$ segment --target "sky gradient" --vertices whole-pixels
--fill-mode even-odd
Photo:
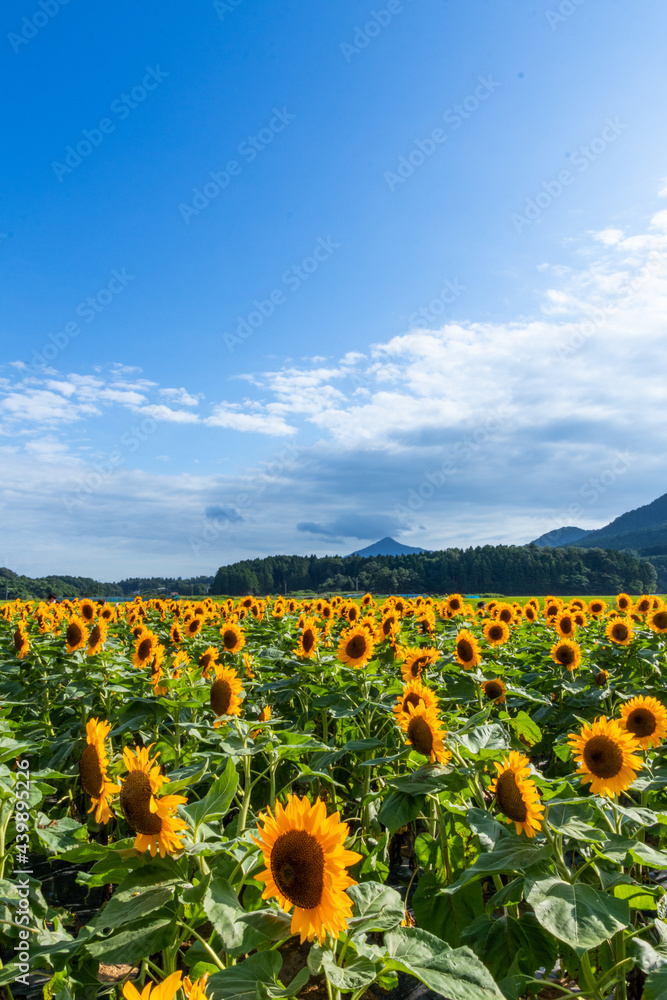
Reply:
[[[393,0],[389,3],[220,0],[195,4],[10,0],[1,14],[4,152],[0,201],[1,310],[0,449],[3,524],[0,563],[27,574],[70,573],[110,580],[125,576],[207,574],[236,559],[284,552],[345,554],[386,534],[426,548],[524,542],[565,523],[591,529],[664,493],[667,267],[667,134],[664,107],[666,6],[657,0],[569,0],[500,6],[483,0]]]

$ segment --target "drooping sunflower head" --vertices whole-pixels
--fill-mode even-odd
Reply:
[[[500,704],[506,702],[506,687],[503,681],[499,678],[493,678],[483,683],[482,686],[485,698],[492,701],[496,704]]]
[[[90,631],[88,643],[87,655],[91,656],[97,654],[102,648],[106,642],[108,631],[108,626],[105,619],[100,618]]]
[[[298,640],[298,646],[294,651],[297,656],[303,659],[310,658],[315,655],[319,638],[319,633],[314,618],[304,618],[303,623],[302,630]]]
[[[222,638],[222,644],[225,652],[232,654],[236,654],[242,649],[245,644],[245,634],[243,629],[237,624],[233,622],[227,622],[220,629],[220,634]]]
[[[341,822],[337,812],[327,817],[325,804],[318,798],[312,806],[306,798],[289,795],[286,807],[276,802],[275,816],[269,807],[266,813],[260,813],[258,825],[259,838],[254,841],[262,851],[266,868],[254,877],[265,884],[262,899],[276,898],[281,908],[286,912],[295,906],[291,927],[292,934],[299,934],[301,943],[317,938],[322,944],[328,932],[335,938],[345,929],[352,912],[352,902],[344,890],[357,883],[347,874],[347,868],[361,859],[361,855],[344,848],[349,831],[347,824]]]
[[[341,635],[337,650],[337,654],[341,662],[351,667],[358,668],[365,666],[373,656],[374,646],[372,639],[367,630],[359,625],[355,625],[344,631]]]
[[[208,678],[211,670],[213,668],[219,657],[219,651],[214,646],[209,646],[199,658],[198,661],[198,665],[204,678]]]
[[[412,680],[418,679],[426,672],[429,667],[439,659],[440,653],[436,648],[430,647],[405,648],[400,651],[400,655],[403,659],[401,670],[404,683],[408,683]]]
[[[582,657],[580,644],[568,639],[563,639],[551,646],[550,653],[551,659],[555,662],[566,667],[569,671],[573,671],[579,667]]]
[[[634,637],[634,631],[632,627],[632,621],[628,618],[616,618],[608,622],[605,631],[607,637],[613,642],[618,645],[629,645]]]
[[[642,748],[646,750],[660,745],[667,735],[667,709],[656,697],[637,696],[622,704],[620,723],[621,727],[636,738]]]
[[[420,702],[416,707],[409,702],[407,706],[409,719],[405,727],[406,741],[418,753],[428,758],[431,763],[447,763],[451,757],[451,753],[446,748],[443,741],[446,731],[442,729],[436,710],[427,707],[424,702]]]
[[[82,618],[76,615],[72,615],[67,625],[65,635],[67,653],[72,653],[86,646],[88,639],[88,630]]]
[[[418,679],[406,683],[393,709],[397,723],[401,729],[406,730],[411,717],[409,710],[410,704],[415,708],[422,704],[437,714],[438,702],[437,696]]]
[[[111,727],[108,722],[92,718],[86,723],[86,735],[87,743],[79,759],[79,775],[82,787],[93,801],[89,812],[95,811],[95,819],[97,823],[105,824],[110,820],[112,813],[109,804],[113,795],[119,792],[120,788],[111,781],[108,774],[108,759],[105,742]]]
[[[160,643],[157,635],[149,631],[145,631],[135,640],[135,649],[132,658],[132,662],[134,666],[140,669],[147,668],[155,656]]]
[[[210,695],[210,704],[217,718],[213,727],[217,728],[222,724],[218,720],[223,716],[240,715],[241,709],[241,696],[243,692],[242,682],[235,669],[215,663],[216,679],[211,686]]]
[[[629,788],[643,764],[636,752],[640,747],[634,736],[623,729],[619,723],[601,716],[590,725],[584,724],[580,734],[570,733],[568,741],[575,751],[575,759],[578,764],[578,773],[584,783],[591,782],[591,791],[596,794],[614,796]]]
[[[485,639],[490,646],[495,647],[502,645],[510,638],[510,626],[505,622],[500,620],[492,619],[484,621],[483,628],[483,634]]]
[[[530,838],[534,837],[536,832],[541,829],[544,811],[539,794],[534,782],[530,777],[531,772],[528,758],[515,751],[510,751],[509,756],[500,763],[495,764],[498,774],[492,782],[489,789],[495,796],[498,809],[506,818],[507,822],[514,822],[517,834],[524,832]]]
[[[462,665],[465,669],[470,669],[481,662],[481,656],[479,646],[475,637],[469,630],[463,629],[457,635],[455,651],[457,662]]]
[[[134,848],[141,852],[149,850],[153,858],[159,850],[160,857],[183,850],[182,832],[188,825],[176,815],[177,805],[187,803],[186,797],[175,795],[159,795],[161,787],[170,780],[161,774],[159,766],[155,762],[157,755],[150,760],[150,747],[136,748],[134,754],[128,747],[123,750],[123,757],[129,773],[120,787],[120,804],[126,821],[136,834]]]

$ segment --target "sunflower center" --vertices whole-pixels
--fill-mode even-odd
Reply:
[[[520,823],[525,822],[527,815],[527,807],[513,771],[509,770],[499,776],[496,786],[496,801],[501,812],[510,819]]]
[[[71,646],[77,645],[81,642],[82,636],[82,631],[79,625],[75,622],[71,622],[67,628],[66,637],[67,643]]]
[[[158,815],[150,811],[150,805],[152,794],[150,783],[147,775],[141,771],[132,771],[123,783],[120,794],[120,804],[126,820],[136,833],[150,836],[160,834],[162,827],[162,820]]]
[[[621,749],[615,741],[606,735],[597,735],[588,740],[583,751],[583,759],[589,771],[596,777],[606,779],[614,777],[620,772],[623,765],[623,754]]]
[[[237,640],[237,636],[234,630],[225,630],[223,637],[223,643],[226,649],[232,649],[236,644]]]
[[[656,718],[651,711],[645,708],[637,708],[632,711],[627,718],[626,723],[626,728],[635,735],[640,738],[646,737],[650,735],[655,731],[657,724]]]
[[[94,614],[94,609],[88,605],[84,605],[81,610],[82,617],[88,621],[92,621]]]
[[[357,659],[363,656],[366,651],[366,638],[362,635],[356,635],[346,644],[346,652],[347,656],[353,659]]]
[[[139,644],[137,651],[137,655],[140,660],[146,660],[149,656],[152,650],[152,643],[150,638],[144,638]]]
[[[219,678],[212,684],[210,695],[210,703],[217,716],[227,714],[231,702],[232,694],[232,690],[228,681],[223,678]]]
[[[499,619],[506,623],[510,623],[512,616],[512,612],[508,609],[503,609],[499,615]]]
[[[613,637],[618,640],[623,641],[627,639],[629,632],[628,627],[623,623],[617,623],[613,626],[612,633]]]
[[[598,686],[604,686],[606,682],[608,675],[606,671],[603,670],[598,672],[595,679]]]
[[[460,639],[457,644],[457,649],[459,657],[465,662],[469,662],[474,658],[474,654],[472,646],[468,640],[464,639]]]
[[[408,713],[408,706],[411,705],[416,708],[422,700],[415,692],[410,692],[405,698],[403,704],[403,711]]]
[[[571,647],[564,645],[559,645],[556,650],[556,657],[561,664],[566,665],[573,663],[575,659],[575,652]]]
[[[501,626],[497,625],[493,625],[489,630],[489,637],[491,641],[496,641],[501,640],[504,634],[504,631]]]
[[[653,617],[653,622],[657,628],[662,629],[667,629],[667,611],[661,611],[656,613]]]
[[[573,624],[572,619],[566,617],[560,620],[560,628],[562,633],[570,635],[573,630]]]
[[[308,653],[313,649],[315,642],[315,638],[313,633],[311,629],[307,629],[303,634],[302,639],[302,643],[304,651]]]
[[[409,740],[416,751],[426,757],[430,757],[433,746],[433,734],[431,728],[422,716],[411,717],[408,725],[407,734]]]
[[[488,698],[494,700],[500,697],[503,693],[502,687],[498,682],[494,681],[489,681],[485,686],[485,692]]]
[[[203,670],[207,670],[211,662],[212,655],[210,653],[206,653],[201,656],[199,663],[199,667]]]
[[[304,830],[291,830],[278,837],[271,852],[271,873],[280,892],[293,904],[304,909],[312,909],[318,906],[322,899],[324,884],[324,870],[325,864],[323,851],[316,837]]]
[[[81,783],[86,793],[92,797],[99,797],[102,791],[104,778],[96,748],[89,743],[84,749],[79,760],[79,772]]]
[[[96,646],[100,641],[101,637],[101,628],[99,624],[96,624],[91,631],[89,641],[89,645],[92,647]]]

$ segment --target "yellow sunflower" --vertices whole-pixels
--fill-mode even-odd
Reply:
[[[337,650],[338,658],[346,665],[357,668],[365,666],[372,657],[374,649],[374,644],[367,630],[360,626],[352,626],[341,634]]]
[[[500,704],[506,702],[506,687],[503,681],[499,678],[494,678],[487,681],[482,684],[482,689],[486,698],[492,701],[496,704]]]
[[[600,687],[604,687],[608,680],[609,674],[607,670],[601,669],[596,673],[595,680],[596,685]]]
[[[219,652],[216,647],[209,646],[199,658],[198,665],[204,678],[208,678],[211,670],[213,668],[219,657]]]
[[[184,978],[182,986],[187,1000],[207,1000],[206,989],[209,976],[209,972],[205,972],[201,977],[192,982],[188,976]]]
[[[457,662],[463,666],[466,670],[478,665],[481,661],[481,655],[478,643],[475,637],[469,630],[463,629],[458,633],[456,643],[456,656]]]
[[[591,782],[591,791],[596,794],[614,796],[630,787],[636,776],[643,766],[641,758],[635,755],[640,746],[632,734],[624,730],[619,723],[602,716],[593,722],[592,727],[585,723],[580,734],[570,733],[568,741],[575,751],[575,759],[579,766],[577,772],[585,783]]]
[[[539,612],[532,603],[527,603],[523,608],[523,615],[528,622],[533,623],[537,621],[539,616]]]
[[[444,603],[446,610],[452,616],[461,613],[464,605],[464,601],[461,594],[456,593],[448,596]]]
[[[509,625],[514,621],[515,616],[515,612],[511,605],[504,602],[500,602],[494,607],[493,616],[499,620]]]
[[[95,606],[91,600],[87,599],[83,599],[79,601],[78,612],[81,618],[88,624],[92,623],[96,616]]]
[[[87,655],[90,656],[96,655],[104,645],[107,639],[108,627],[105,619],[100,619],[92,628],[89,635],[88,642]]]
[[[23,659],[29,651],[30,647],[29,637],[24,623],[20,622],[13,635],[15,654],[18,659]]]
[[[149,981],[145,984],[141,992],[141,994],[131,981],[126,982],[123,987],[123,997],[127,1000],[173,1000],[181,985],[182,972],[180,970],[169,975],[163,982],[159,984]],[[200,1000],[201,994],[195,999]],[[194,996],[191,1000],[195,1000]]]
[[[622,728],[634,736],[644,750],[659,746],[667,734],[667,708],[654,697],[638,696],[622,704],[620,724]]]
[[[416,707],[410,703],[406,704],[409,718],[405,727],[406,741],[418,753],[428,758],[431,763],[447,763],[451,757],[451,753],[445,748],[443,741],[446,731],[441,728],[441,723],[435,710],[427,707],[422,701]]]
[[[158,636],[151,632],[145,631],[135,640],[135,651],[132,657],[132,662],[134,666],[141,669],[147,667],[154,658],[159,646],[159,641]]]
[[[294,652],[299,658],[305,659],[314,656],[318,645],[319,633],[313,618],[305,618],[303,621],[302,630],[298,640],[298,645]]]
[[[109,761],[106,750],[105,742],[111,727],[109,723],[92,718],[86,723],[86,732],[87,744],[79,758],[79,774],[82,787],[91,798],[92,804],[88,812],[95,810],[95,822],[105,824],[111,819],[112,813],[109,806],[109,802],[112,796],[120,791],[120,787],[110,780],[107,771]]]
[[[632,621],[628,618],[617,618],[608,622],[605,632],[606,636],[614,643],[620,645],[629,645],[634,637],[634,631],[632,627]]]
[[[416,707],[422,704],[437,713],[438,707],[438,698],[431,690],[422,684],[421,680],[417,678],[404,685],[403,691],[398,698],[393,710],[397,723],[401,729],[406,730],[410,720],[409,705]]]
[[[357,883],[347,874],[347,867],[356,863],[362,856],[343,847],[349,832],[348,825],[340,821],[338,812],[327,817],[325,804],[318,798],[312,806],[307,799],[290,794],[286,807],[276,802],[275,817],[270,808],[259,816],[258,828],[260,837],[254,841],[262,851],[266,868],[254,877],[265,884],[262,899],[276,898],[285,913],[295,906],[291,927],[292,934],[299,934],[301,943],[317,938],[321,945],[329,932],[335,939],[346,928],[352,912],[352,902],[344,890]]]
[[[67,653],[72,653],[86,646],[88,642],[88,630],[82,619],[76,615],[72,615],[67,625],[65,637],[66,639],[66,647]]]
[[[652,610],[653,604],[653,597],[649,595],[644,595],[635,603],[634,612],[641,615],[646,615]]]
[[[135,747],[135,753],[129,747],[123,750],[124,761],[129,774],[123,781],[120,791],[120,805],[126,820],[137,835],[134,844],[136,850],[142,852],[149,850],[153,858],[159,850],[160,857],[183,850],[182,833],[187,824],[176,815],[177,805],[187,803],[186,797],[178,795],[159,795],[161,787],[170,780],[160,773],[160,766],[155,764],[158,754],[150,760],[150,747]]]
[[[245,644],[245,632],[236,623],[230,622],[222,626],[220,630],[224,651],[228,653],[235,654],[239,652]]]
[[[502,645],[510,638],[510,627],[505,621],[491,619],[493,620],[488,620],[483,623],[483,635],[489,645],[495,647]]]
[[[534,837],[536,832],[541,829],[544,811],[539,794],[534,782],[530,777],[530,765],[527,757],[515,751],[510,751],[509,756],[500,763],[495,763],[498,774],[491,783],[489,790],[495,796],[498,809],[506,818],[507,823],[514,822],[517,835],[523,830],[529,838]]]
[[[588,605],[588,613],[593,617],[597,618],[604,614],[604,612],[607,607],[607,602],[597,598],[590,601]]]
[[[576,631],[576,624],[572,613],[564,609],[557,614],[553,623],[556,630],[561,637],[565,639],[569,639],[573,637]]]
[[[429,647],[406,648],[400,651],[403,661],[401,668],[404,683],[408,684],[412,680],[419,679],[424,671],[440,658],[440,652],[435,648]]]
[[[633,609],[633,603],[632,598],[627,594],[622,592],[617,595],[616,603],[619,610],[627,614]]]
[[[210,694],[210,704],[217,717],[213,727],[218,728],[221,724],[219,717],[226,715],[240,715],[241,707],[241,700],[239,696],[243,693],[242,682],[235,669],[216,663],[214,666],[216,678],[211,687]]]
[[[183,632],[181,626],[178,622],[174,622],[171,626],[169,635],[171,643],[175,645],[182,643],[184,638]]]
[[[203,623],[203,617],[192,617],[183,623],[183,631],[186,636],[192,638],[196,636],[201,630]]]
[[[648,615],[647,620],[647,624],[650,629],[657,633],[663,633],[667,632],[667,607],[661,605],[656,609],[651,611]]]
[[[571,672],[578,668],[581,662],[582,656],[579,644],[568,639],[562,639],[551,646],[550,653],[551,659],[555,662],[566,667]]]

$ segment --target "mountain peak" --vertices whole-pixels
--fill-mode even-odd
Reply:
[[[398,542],[390,536],[387,536],[382,539],[362,549],[354,551],[351,555],[360,555],[366,557],[385,555],[393,556],[414,553],[421,553],[428,550],[418,547],[408,546]]]

